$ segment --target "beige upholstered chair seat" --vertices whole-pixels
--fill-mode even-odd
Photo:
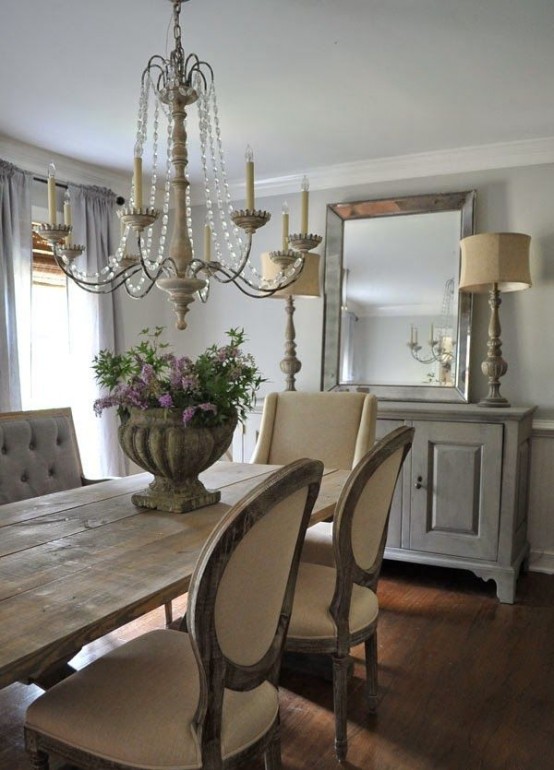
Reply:
[[[332,522],[321,522],[311,527],[310,527],[306,535],[301,557],[303,561],[334,568],[335,564],[332,536],[333,527]]]
[[[163,770],[182,770],[202,767],[200,740],[193,723],[200,693],[199,670],[188,634],[165,629],[150,632],[112,651],[54,687],[32,704],[27,712],[27,725],[44,734],[109,761]],[[278,690],[267,681],[249,691],[224,691],[222,720],[222,752],[224,757],[232,756],[257,741],[272,725],[278,713]],[[99,715],[103,731],[97,729]]]
[[[307,563],[301,563],[299,570],[292,614],[288,634],[296,640],[336,640],[337,628],[329,610],[336,583],[336,572],[333,568]],[[353,586],[349,617],[349,633],[353,635],[365,628],[375,621],[378,615],[378,602],[375,593],[370,589],[355,584]]]

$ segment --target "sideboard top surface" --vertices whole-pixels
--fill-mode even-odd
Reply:
[[[482,407],[475,404],[470,404],[418,402],[403,402],[379,401],[378,408],[378,417],[405,419],[459,419],[467,421],[498,423],[504,423],[508,421],[522,422],[532,417],[537,407]]]

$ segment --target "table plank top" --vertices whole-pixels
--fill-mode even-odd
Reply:
[[[0,506],[0,687],[36,676],[60,661],[69,659],[85,644],[186,592],[200,551],[208,535],[225,512],[278,466],[218,462],[200,477],[207,487],[221,489],[221,502],[183,515],[134,507],[130,494],[139,491],[151,481],[151,475],[145,473]],[[331,516],[348,471],[326,470],[312,517],[312,524]]]

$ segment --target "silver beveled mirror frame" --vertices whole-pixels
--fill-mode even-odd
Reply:
[[[469,398],[469,363],[472,305],[472,294],[458,292],[458,302],[456,373],[454,386],[383,384],[376,384],[368,382],[341,383],[338,376],[339,370],[343,251],[345,223],[353,219],[402,216],[432,212],[461,211],[460,239],[472,234],[474,230],[474,216],[475,190],[452,193],[430,194],[383,199],[327,204],[324,316],[322,371],[322,390],[368,390],[382,400],[449,402],[467,402]]]

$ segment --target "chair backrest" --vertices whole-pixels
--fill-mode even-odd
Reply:
[[[0,504],[23,500],[50,493],[80,487],[83,482],[83,474],[72,415],[70,408],[0,413]]]
[[[203,749],[220,740],[221,714],[224,688],[247,690],[268,681],[276,685],[284,640],[289,621],[302,543],[322,477],[323,465],[318,461],[302,459],[277,471],[261,483],[229,511],[212,533],[202,550],[190,585],[187,624],[194,648],[205,674],[197,721],[202,727]]]
[[[256,463],[283,464],[304,456],[320,459],[328,467],[351,470],[374,443],[377,408],[377,399],[373,395],[354,392],[294,392],[272,393],[265,397],[259,437],[251,462]]]
[[[339,628],[339,620],[347,622],[353,582],[376,590],[381,567],[387,534],[388,522],[395,486],[404,461],[412,445],[414,428],[402,426],[394,430],[378,441],[352,471],[343,489],[335,510],[333,522],[333,546],[337,577],[331,612]]]

